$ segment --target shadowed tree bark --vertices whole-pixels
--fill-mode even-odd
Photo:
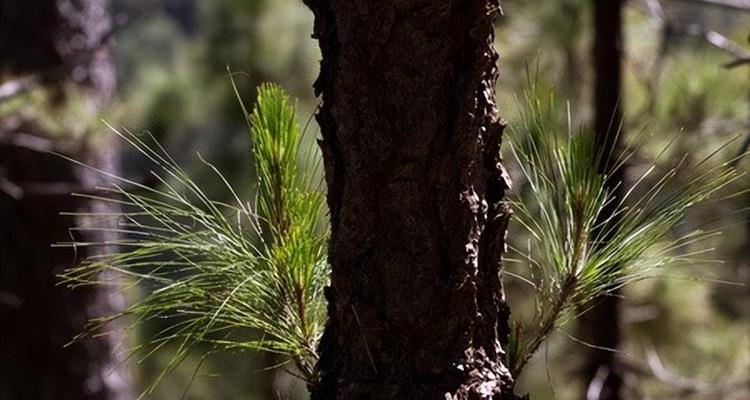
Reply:
[[[499,274],[509,210],[503,196],[509,184],[500,159],[500,146],[504,123],[497,117],[494,94],[497,55],[493,48],[493,18],[499,8],[498,0],[424,1],[304,0],[315,13],[314,37],[318,39],[322,53],[321,72],[314,89],[323,99],[317,118],[321,129],[331,223],[329,258],[332,268],[331,285],[327,289],[329,319],[319,349],[320,382],[311,386],[312,399],[512,399],[512,379],[504,364],[503,346],[508,338],[508,311]]]
[[[619,141],[622,116],[622,61],[623,47],[622,18],[623,0],[592,0],[593,7],[594,39],[592,53],[595,78],[594,89],[594,126],[597,150],[601,157],[600,172],[611,170],[619,154]],[[595,307],[581,318],[581,333],[584,340],[593,345],[611,349],[618,349],[621,338],[620,301],[618,293],[614,292],[595,300]],[[586,400],[613,400],[620,399],[622,381],[616,352],[594,349],[589,349],[583,369],[587,389]],[[615,200],[611,202],[602,214],[608,216],[615,212],[615,207],[624,194],[622,185],[615,187],[617,182],[622,182],[624,177],[623,168],[619,168],[612,173],[612,177],[608,182],[609,190],[615,190]]]
[[[39,125],[18,115],[7,115],[0,120],[0,180],[6,189],[0,192],[0,324],[4,332],[0,346],[0,398],[20,400],[131,400],[128,374],[114,350],[122,339],[116,334],[86,340],[64,347],[76,334],[82,332],[88,318],[116,313],[123,301],[119,293],[101,286],[73,291],[58,285],[57,275],[73,263],[74,257],[70,250],[52,249],[52,243],[71,240],[67,227],[92,224],[80,216],[76,221],[60,215],[60,211],[113,212],[112,206],[69,196],[71,192],[91,192],[101,183],[99,175],[79,167],[48,152],[59,151],[104,170],[115,172],[119,162],[119,146],[109,138],[87,135],[79,139],[68,135],[53,137]],[[32,75],[38,83],[58,94],[57,103],[65,102],[62,86],[74,83],[85,96],[82,106],[96,110],[111,98],[115,85],[115,71],[106,43],[111,32],[108,0],[26,0],[0,2],[0,79]],[[110,233],[87,233],[77,239],[97,241],[116,239]],[[78,249],[78,258],[107,250]]]

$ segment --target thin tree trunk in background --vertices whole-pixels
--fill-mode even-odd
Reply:
[[[562,51],[564,58],[563,74],[564,82],[561,82],[565,92],[571,96],[570,101],[580,98],[582,93],[582,86],[583,71],[577,50],[577,40],[578,36],[566,31],[559,34],[565,35],[565,40],[562,41]],[[560,18],[566,21],[576,30],[580,30],[580,24],[585,22],[585,18],[584,8],[580,6],[580,0],[563,0],[559,2],[559,8]]]
[[[493,19],[499,5],[497,0],[430,1],[304,0],[315,13],[315,34],[322,52],[321,74],[314,87],[323,100],[317,117],[321,130],[331,223],[329,258],[332,268],[331,285],[327,290],[329,319],[320,346],[319,383],[311,386],[312,399],[512,399],[512,380],[504,364],[503,346],[508,338],[508,314],[499,273],[509,212],[503,196],[509,185],[500,160],[500,145],[504,124],[497,118],[494,94],[497,55],[493,48]]]
[[[60,216],[60,211],[97,212],[114,212],[111,205],[69,196],[71,192],[92,192],[95,186],[103,184],[99,175],[46,152],[50,150],[59,151],[104,170],[116,172],[119,162],[118,142],[104,136],[88,135],[82,138],[52,137],[39,125],[13,114],[0,120],[0,179],[18,191],[0,194],[0,321],[3,331],[0,351],[0,398],[19,400],[132,400],[129,377],[122,360],[115,356],[115,347],[124,343],[117,333],[64,346],[77,334],[82,332],[88,318],[110,314],[122,308],[122,295],[110,288],[96,287],[72,291],[58,284],[57,276],[76,259],[103,252],[109,249],[78,249],[75,255],[68,249],[52,249],[51,244],[71,239],[68,227],[74,225],[92,225],[94,221]],[[33,75],[44,85],[60,95],[59,103],[65,101],[61,87],[74,82],[84,95],[81,106],[97,110],[112,97],[116,80],[114,66],[106,43],[111,32],[107,0],[21,0],[0,3],[0,68],[6,77]],[[94,241],[117,239],[110,233],[87,233],[77,238]]]
[[[600,172],[609,171],[616,162],[620,149],[619,137],[622,118],[622,68],[623,44],[622,21],[623,0],[592,0],[593,6],[594,39],[592,55],[595,78],[594,91],[594,128],[596,139],[597,150],[601,157]],[[581,318],[581,334],[584,341],[593,345],[616,350],[620,345],[622,330],[620,312],[620,302],[618,293],[613,292],[594,301],[595,307]],[[622,379],[616,353],[610,350],[588,349],[583,370],[586,386],[586,400],[615,400],[621,398]],[[612,177],[608,182],[610,190],[615,190],[615,200],[602,212],[605,217],[611,215],[623,194],[622,185],[616,188],[616,184],[623,181],[624,175],[623,167],[612,172]]]

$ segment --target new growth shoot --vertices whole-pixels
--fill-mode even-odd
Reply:
[[[216,350],[268,351],[288,356],[303,379],[309,382],[315,381],[316,346],[325,321],[325,303],[322,292],[327,280],[328,270],[325,253],[327,237],[321,221],[324,214],[324,197],[319,179],[298,169],[298,163],[307,161],[300,150],[301,133],[293,101],[277,85],[265,84],[258,89],[257,104],[251,114],[242,108],[249,123],[257,180],[257,198],[254,205],[240,199],[225,177],[211,164],[204,162],[225,186],[230,202],[219,201],[209,197],[152,137],[144,138],[126,131],[112,130],[153,164],[152,175],[160,184],[154,188],[100,171],[111,178],[111,186],[100,189],[103,195],[80,195],[96,201],[113,202],[122,206],[123,212],[117,215],[86,214],[100,220],[116,220],[113,228],[79,227],[75,229],[111,229],[121,235],[116,253],[105,256],[89,258],[65,273],[64,280],[71,286],[113,284],[137,285],[147,291],[144,297],[128,307],[123,313],[92,321],[87,334],[93,334],[110,320],[128,317],[130,330],[153,318],[172,320],[169,327],[132,351],[145,358],[168,344],[174,345],[176,350],[161,375],[143,394],[149,394],[164,376],[170,372],[200,343]],[[112,245],[108,243],[71,242],[66,244],[73,247]],[[117,281],[105,278],[114,276],[107,271],[116,272]]]
[[[592,306],[593,300],[629,283],[653,276],[666,265],[690,261],[693,254],[679,254],[676,250],[700,241],[716,233],[699,230],[685,233],[674,229],[682,220],[687,209],[704,201],[740,177],[728,162],[710,165],[718,151],[693,166],[694,175],[685,182],[675,179],[686,158],[671,168],[649,188],[642,188],[646,179],[657,168],[653,164],[626,189],[622,200],[616,199],[611,189],[623,182],[608,182],[613,176],[612,172],[624,164],[633,152],[625,153],[598,173],[600,165],[609,155],[598,154],[593,135],[588,132],[560,131],[552,120],[555,99],[539,97],[533,84],[522,105],[521,124],[513,128],[510,148],[528,185],[528,198],[511,201],[516,215],[515,221],[530,235],[529,251],[511,249],[526,261],[529,266],[537,307],[531,332],[524,332],[520,323],[516,323],[507,351],[509,367],[514,377],[518,376],[549,335],[572,317]]]

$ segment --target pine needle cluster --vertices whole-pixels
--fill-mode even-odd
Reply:
[[[223,184],[233,201],[228,202],[212,199],[175,161],[155,139],[112,128],[114,132],[153,164],[151,174],[160,184],[155,188],[100,171],[111,178],[112,185],[100,189],[102,195],[79,195],[98,201],[118,203],[124,211],[116,215],[85,214],[92,219],[116,221],[115,227],[90,226],[74,228],[78,230],[113,230],[122,238],[115,243],[95,243],[76,241],[64,244],[73,247],[118,245],[119,250],[112,254],[87,259],[65,273],[63,278],[70,286],[120,284],[136,285],[146,291],[145,295],[121,313],[92,321],[85,335],[94,334],[110,320],[128,317],[130,330],[153,318],[171,321],[168,327],[132,351],[144,359],[168,344],[177,349],[162,373],[144,394],[148,393],[192,351],[199,345],[212,351],[231,350],[268,351],[288,356],[296,366],[296,372],[307,381],[315,381],[316,346],[325,321],[325,303],[322,292],[328,277],[326,254],[327,239],[325,226],[321,226],[324,213],[324,198],[318,178],[298,170],[298,164],[306,161],[300,149],[301,133],[296,114],[296,106],[279,86],[266,84],[259,88],[256,108],[250,113],[243,109],[249,124],[257,177],[257,197],[254,204],[243,201],[217,168],[200,158]]]
[[[513,376],[518,376],[529,360],[553,331],[593,305],[594,300],[630,283],[657,275],[666,265],[694,262],[696,256],[711,250],[685,251],[687,247],[705,240],[719,232],[700,230],[683,232],[677,228],[689,208],[707,200],[741,177],[731,166],[731,161],[715,163],[718,150],[692,167],[692,176],[687,181],[676,179],[687,158],[682,159],[656,179],[648,179],[658,168],[653,164],[629,186],[620,199],[613,192],[623,182],[612,182],[615,170],[627,162],[634,152],[629,150],[600,168],[612,155],[600,153],[596,147],[593,134],[584,130],[573,132],[569,122],[567,132],[559,129],[553,120],[555,101],[553,96],[539,96],[537,88],[532,85],[522,102],[521,123],[512,130],[510,149],[528,185],[528,196],[512,202],[516,221],[530,236],[528,249],[512,249],[528,266],[529,276],[524,278],[535,290],[536,311],[529,332],[517,321],[506,353]],[[650,187],[643,187],[648,180]]]

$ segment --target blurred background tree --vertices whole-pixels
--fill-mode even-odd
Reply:
[[[15,200],[14,184],[41,180],[66,181],[79,178],[62,163],[6,142],[20,129],[11,127],[20,119],[33,122],[35,138],[51,139],[66,152],[84,143],[106,141],[99,116],[137,131],[149,129],[188,167],[195,165],[194,151],[199,151],[252,198],[250,148],[240,110],[231,92],[226,65],[234,71],[244,97],[253,96],[258,82],[275,80],[300,99],[300,120],[307,121],[318,104],[311,91],[320,56],[312,38],[312,14],[297,0],[265,0],[110,0],[111,30],[103,42],[110,50],[119,85],[96,94],[96,86],[78,85],[71,69],[60,75],[58,59],[42,57],[59,51],[48,42],[53,23],[20,20],[14,10],[37,6],[34,21],[47,21],[50,0],[0,3],[0,141],[5,141],[0,156],[0,202],[2,210],[0,256],[1,380],[26,371],[5,354],[28,355],[30,333],[55,331],[68,323],[57,318],[36,318],[47,322],[47,329],[18,324],[19,285],[39,286],[32,299],[44,311],[66,288],[52,286],[53,270],[43,270],[44,278],[20,278],[17,252],[24,248],[43,259],[50,243],[67,239],[66,232],[57,230],[57,210],[82,206],[64,195],[37,197],[38,206],[24,215],[17,210],[29,199]],[[747,377],[750,366],[750,288],[750,225],[738,211],[750,205],[750,196],[745,193],[691,213],[684,228],[724,226],[724,234],[708,245],[716,248],[709,258],[726,260],[723,264],[704,262],[673,269],[667,277],[643,282],[621,292],[618,360],[622,362],[623,398],[744,399],[750,397]],[[629,162],[626,181],[652,162],[660,145],[677,140],[667,158],[681,157],[686,151],[694,161],[738,134],[747,135],[750,116],[750,84],[747,64],[725,69],[725,64],[749,57],[750,5],[741,0],[630,0],[622,7],[622,69],[623,147],[631,146],[627,138],[644,129],[652,133]],[[554,86],[559,100],[570,100],[573,125],[595,126],[595,80],[591,50],[595,32],[592,0],[536,1],[504,0],[496,43],[501,55],[499,89],[501,114],[512,123],[519,118],[516,98],[538,64],[539,79]],[[194,376],[201,357],[190,358],[150,397],[170,400],[187,388],[185,399],[243,398],[305,397],[305,390],[286,374],[260,373],[270,362],[241,355],[210,358]],[[579,371],[592,351],[580,327],[553,336],[547,351],[533,359],[520,387],[535,399],[582,399],[588,391],[592,379]],[[145,361],[132,364],[134,392],[138,392],[156,377],[168,358],[169,348]],[[516,315],[529,315],[528,292],[519,281],[507,277],[508,298]],[[148,169],[138,157],[125,150],[122,156],[122,175],[150,184]],[[220,186],[200,169],[188,168],[203,185],[220,193]],[[134,344],[165,327],[155,323],[127,340]],[[31,89],[13,97],[6,95],[16,83],[24,85],[31,73]],[[72,254],[56,251],[54,262],[62,268],[72,263]],[[78,328],[61,330],[56,343],[66,343]],[[36,173],[34,168],[49,168],[61,175],[16,175]],[[15,65],[22,50],[38,59]],[[62,377],[72,368],[46,363]],[[519,193],[525,190],[518,173],[511,171]],[[729,157],[741,151],[741,140],[727,151]],[[15,398],[2,392],[11,386],[0,385],[0,398]],[[103,99],[88,108],[89,96]],[[53,351],[38,347],[40,357]],[[136,287],[126,297],[140,296]],[[683,167],[689,179],[692,164]],[[25,265],[37,264],[32,256]],[[746,160],[737,167],[747,169]]]
[[[115,288],[100,287],[74,292],[57,285],[57,275],[73,263],[75,255],[50,247],[54,243],[66,240],[72,235],[82,240],[110,242],[117,238],[108,232],[69,232],[70,217],[60,215],[60,210],[114,212],[113,206],[70,196],[71,190],[89,194],[102,180],[97,174],[74,165],[49,152],[60,152],[83,160],[98,168],[117,174],[120,160],[119,146],[114,138],[95,134],[92,123],[113,97],[117,80],[109,43],[113,30],[107,0],[40,0],[21,2],[4,2],[0,7],[0,76],[3,92],[0,107],[0,238],[0,323],[3,327],[3,338],[0,343],[0,397],[11,399],[95,399],[124,400],[132,397],[130,376],[122,353],[116,348],[124,346],[124,337],[115,330],[113,334],[92,338],[64,347],[85,325],[88,319],[118,311],[125,300]],[[88,256],[108,252],[111,248],[84,249],[76,256]],[[76,223],[82,226],[90,225],[92,221],[77,216]]]
[[[620,218],[609,219],[617,210],[617,204],[621,202],[628,188],[618,182],[623,182],[627,172],[627,165],[615,167],[623,153],[621,138],[626,135],[623,123],[623,52],[625,44],[623,40],[623,15],[625,2],[621,0],[603,1],[592,0],[591,22],[594,26],[591,53],[593,77],[594,81],[592,98],[593,120],[591,124],[595,134],[597,153],[600,159],[599,172],[604,173],[614,168],[607,189],[614,193],[614,201],[610,203],[601,218],[601,232],[613,232],[613,228],[618,225]],[[590,307],[581,317],[579,333],[582,340],[598,348],[587,349],[581,372],[584,382],[589,382],[588,387],[580,395],[605,400],[618,400],[622,398],[622,369],[616,355],[622,339],[620,289],[612,289],[609,293],[594,300]],[[603,241],[611,241],[613,233],[603,235]]]

